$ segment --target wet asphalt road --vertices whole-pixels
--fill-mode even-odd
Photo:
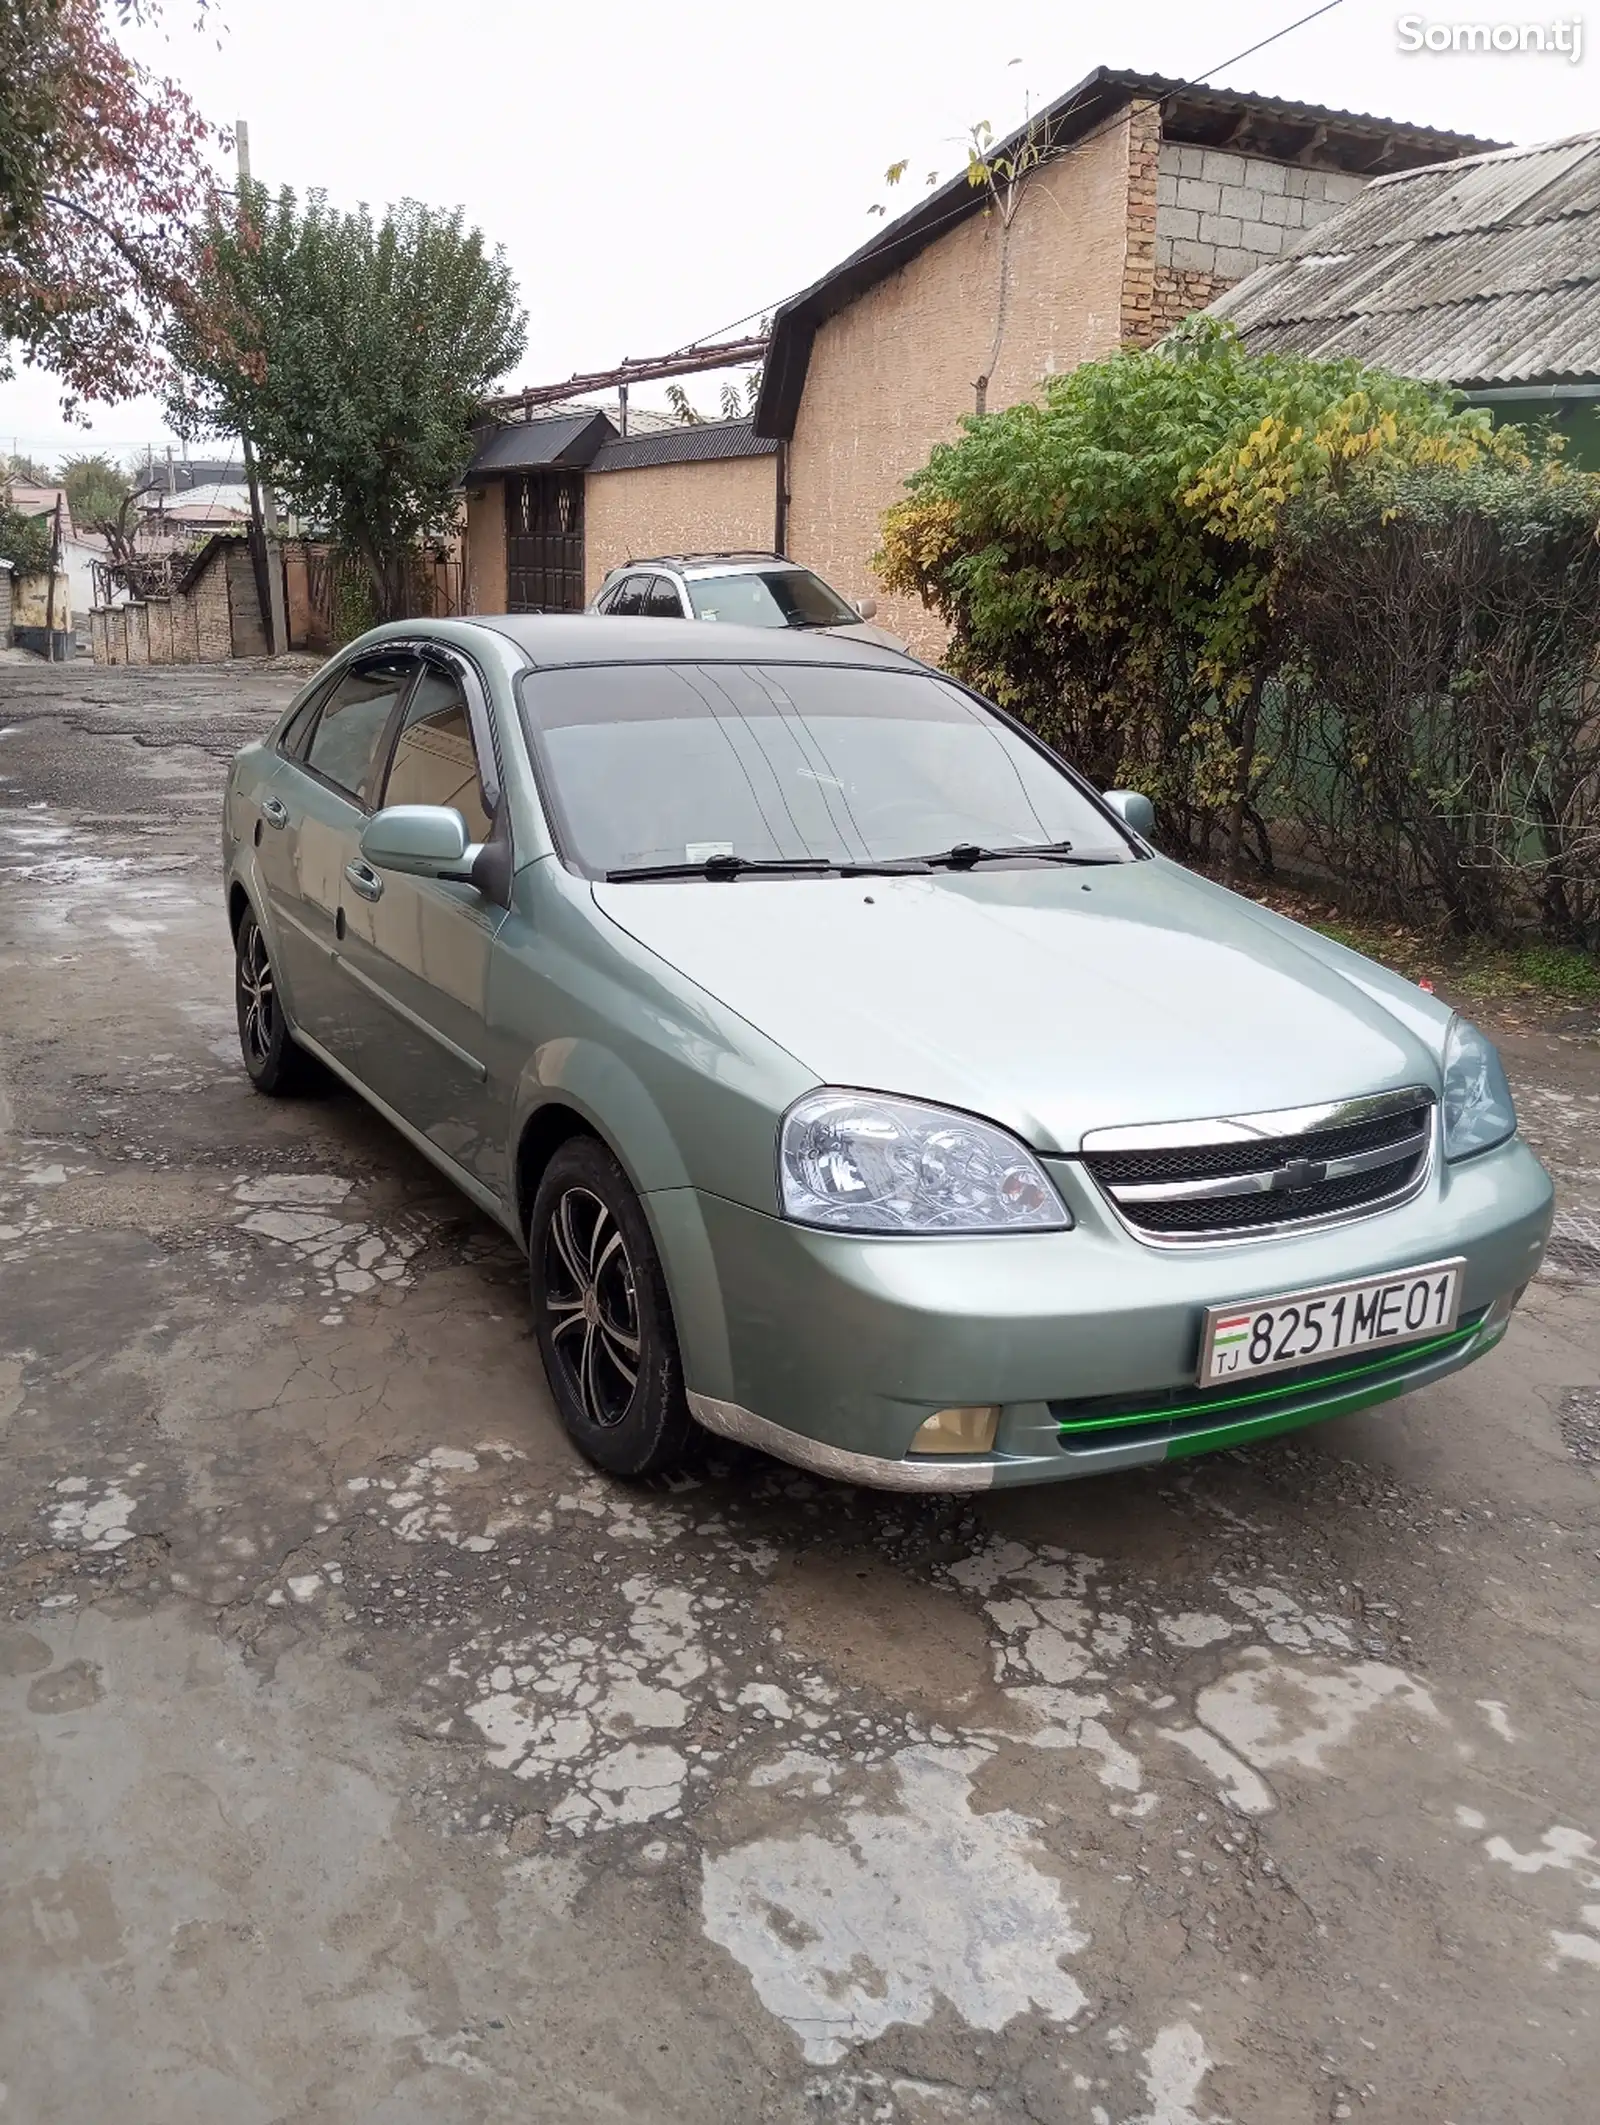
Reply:
[[[1246,1453],[971,1506],[832,1490],[749,1455],[680,1486],[629,1491],[585,1470],[552,1420],[510,1245],[349,1095],[279,1106],[253,1096],[237,1064],[215,821],[226,755],[267,723],[297,681],[260,667],[99,672],[0,663],[0,2125],[414,2125],[1029,2120],[1045,2125],[1508,2125],[1589,2119],[1600,2056],[1600,1591],[1600,1055],[1590,1026],[1507,1041],[1528,1131],[1562,1182],[1561,1242],[1498,1353],[1413,1401]]]

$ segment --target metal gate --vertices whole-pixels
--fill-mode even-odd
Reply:
[[[509,477],[505,481],[507,552],[507,607],[510,612],[581,611],[584,605],[583,471],[556,470]]]

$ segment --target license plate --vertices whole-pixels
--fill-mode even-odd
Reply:
[[[1205,1387],[1324,1360],[1344,1352],[1399,1345],[1450,1332],[1456,1326],[1463,1260],[1457,1258],[1373,1278],[1206,1310],[1197,1380]]]

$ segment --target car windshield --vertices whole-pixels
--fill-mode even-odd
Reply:
[[[790,567],[686,578],[686,584],[695,615],[700,619],[767,627],[822,628],[859,623],[859,615],[821,579],[806,569]]]
[[[522,687],[524,713],[563,854],[591,876],[654,865],[714,863],[715,859],[842,864],[904,861],[958,848],[974,854],[1069,844],[1075,861],[1129,861],[1133,850],[1110,819],[1061,766],[952,684],[930,673],[835,666],[672,663],[592,666],[530,674]]]

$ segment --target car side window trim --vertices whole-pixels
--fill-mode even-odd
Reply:
[[[500,808],[503,786],[503,765],[486,683],[474,660],[455,647],[430,640],[418,640],[419,678],[429,662],[442,669],[461,686],[467,709],[482,796],[487,814],[492,821]],[[385,791],[416,680],[412,681],[386,729],[382,741],[382,770],[374,785]]]

